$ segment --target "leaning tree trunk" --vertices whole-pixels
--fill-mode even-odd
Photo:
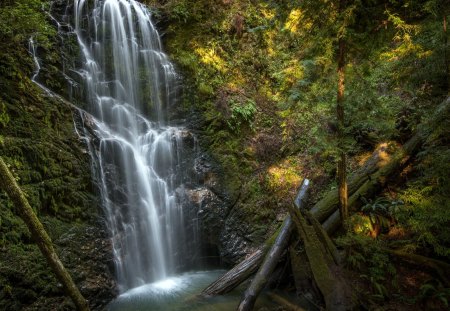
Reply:
[[[252,309],[256,301],[256,298],[265,286],[270,276],[273,272],[288,244],[292,229],[292,219],[288,216],[285,220],[283,227],[285,229],[281,231],[272,247],[265,257],[264,261],[252,281],[250,285],[244,294],[244,296],[237,310],[242,311],[247,311]],[[304,179],[300,192],[300,196],[297,200],[300,208],[304,201],[309,184],[309,180]]]
[[[267,252],[273,245],[279,235],[283,235],[288,240],[292,229],[292,222],[289,216],[287,216],[279,230],[276,231],[265,243],[265,244],[256,251],[236,265],[203,290],[201,294],[203,296],[208,296],[221,295],[229,292],[246,280],[257,271],[264,259]]]
[[[51,240],[32,208],[29,204],[24,194],[19,187],[16,181],[3,160],[0,156],[0,189],[5,191],[13,202],[18,211],[19,215],[25,223],[30,231],[36,243],[59,281],[61,282],[66,293],[72,300],[79,311],[88,311],[89,307],[87,302],[81,294],[67,271],[63,265],[55,251]]]
[[[257,250],[244,260],[232,268],[202,291],[202,296],[208,296],[219,295],[224,294],[232,290],[240,284],[257,271],[264,257],[265,252],[263,248]]]

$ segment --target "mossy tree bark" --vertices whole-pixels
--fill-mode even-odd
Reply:
[[[252,309],[256,301],[256,298],[263,289],[279,261],[283,253],[287,248],[292,229],[292,217],[287,216],[285,220],[283,227],[269,251],[265,257],[263,262],[248,288],[244,294],[244,296],[236,310],[243,311],[247,311]],[[309,184],[309,180],[305,179],[302,184],[297,202],[300,204],[299,209],[303,205]]]
[[[30,231],[36,243],[59,281],[61,282],[66,293],[72,300],[79,311],[88,311],[89,307],[87,302],[81,294],[72,279],[70,275],[65,268],[56,253],[51,240],[45,229],[29,204],[25,196],[4,161],[2,157],[0,157],[0,190],[5,191],[17,209],[19,215],[25,223]]]
[[[339,276],[340,267],[338,266],[339,258],[337,250],[329,237],[320,224],[307,210],[298,210],[292,207],[290,207],[290,214],[295,224],[297,231],[304,245],[305,252],[307,257],[314,280],[324,299],[327,310],[348,310],[352,308],[352,303],[348,288],[343,278]]]

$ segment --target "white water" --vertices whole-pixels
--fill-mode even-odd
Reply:
[[[74,28],[83,56],[83,66],[78,72],[83,78],[86,99],[95,124],[98,149],[96,157],[102,200],[112,238],[117,277],[121,292],[157,280],[163,279],[173,273],[184,255],[182,242],[186,235],[182,208],[176,203],[175,192],[178,160],[180,156],[181,129],[168,126],[166,109],[175,102],[176,74],[172,65],[162,51],[159,36],[150,19],[150,13],[145,6],[134,0],[74,0]]]

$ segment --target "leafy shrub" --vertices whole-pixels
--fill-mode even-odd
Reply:
[[[356,234],[350,230],[346,235],[337,239],[337,245],[344,248],[346,252],[345,260],[348,267],[360,273],[360,278],[367,280],[371,287],[370,293],[367,293],[371,299],[379,300],[385,300],[390,294],[387,288],[391,286],[397,287],[396,278],[396,270],[390,261],[387,253],[382,250],[380,241],[374,240],[367,236]],[[360,220],[357,216],[351,218],[351,225],[357,224]],[[388,280],[391,280],[390,285]]]
[[[231,115],[227,123],[229,127],[233,132],[238,133],[240,132],[241,128],[244,124],[248,125],[253,130],[253,121],[255,117],[257,110],[255,102],[249,99],[244,103],[242,104],[238,102],[231,100]]]
[[[446,288],[439,282],[434,280],[425,284],[420,287],[420,292],[418,297],[420,300],[435,299],[439,301],[447,308],[449,307],[450,293],[450,288]]]

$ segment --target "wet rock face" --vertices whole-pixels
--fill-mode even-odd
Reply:
[[[183,153],[187,156],[181,161],[180,169],[183,182],[176,190],[177,199],[181,206],[187,227],[187,232],[191,232],[191,236],[186,239],[185,244],[190,248],[198,248],[192,254],[192,258],[189,259],[191,267],[195,267],[204,268],[205,265],[215,265],[219,263],[219,253],[220,243],[219,234],[223,226],[226,215],[227,207],[227,202],[219,195],[214,191],[218,187],[218,178],[214,171],[216,168],[210,163],[207,155],[198,151],[198,146],[192,133],[183,136]]]
[[[201,233],[202,241],[210,245],[215,245],[219,248],[220,239],[218,234],[222,229],[226,215],[226,206],[222,200],[207,187],[200,187],[195,189],[189,189],[186,191],[187,201],[197,209],[197,216],[201,225]]]
[[[251,209],[242,205],[240,198],[235,198],[235,202],[231,202],[222,183],[220,169],[205,153],[199,153],[193,161],[194,167],[188,170],[192,172],[191,178],[196,181],[192,183],[186,183],[184,188],[179,190],[178,196],[182,201],[183,208],[192,213],[194,218],[198,219],[203,252],[200,256],[204,256],[210,258],[221,258],[217,263],[233,265],[237,263],[249,254],[255,251],[257,247],[263,243],[270,226],[257,225],[247,221],[251,218]]]
[[[241,202],[237,202],[225,219],[224,225],[220,234],[221,256],[226,263],[231,264],[237,263],[250,254],[257,250],[257,248],[263,244],[270,230],[270,226],[262,225],[255,222],[249,221],[252,217],[248,215],[250,209]]]

